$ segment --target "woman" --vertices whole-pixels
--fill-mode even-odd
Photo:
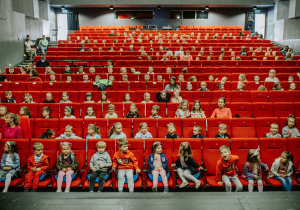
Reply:
[[[29,82],[30,81],[37,82],[42,82],[42,80],[39,76],[38,78],[38,74],[36,70],[32,70],[30,73],[30,78],[29,78],[25,81]]]
[[[179,90],[181,90],[180,86],[176,84],[176,79],[173,75],[170,79],[170,84],[166,85],[165,90],[166,91],[174,91],[178,89]]]
[[[232,114],[230,109],[229,108],[225,108],[226,101],[225,98],[219,98],[218,103],[218,107],[220,108],[215,109],[211,116],[211,118],[227,118],[232,119]]]
[[[30,41],[30,37],[27,37],[26,41],[25,42],[26,53],[28,51],[32,52],[31,55],[30,60],[33,60],[33,55],[36,56],[36,49],[34,48],[30,48],[35,45],[35,44]]]
[[[45,36],[46,35],[42,35],[42,40],[39,41],[39,49],[42,50],[42,51],[44,54],[46,49],[47,50],[49,43]]]
[[[7,113],[5,116],[5,125],[3,125],[1,137],[3,139],[22,139],[23,137],[22,130],[20,126],[19,125],[20,121],[19,116],[12,113]]]

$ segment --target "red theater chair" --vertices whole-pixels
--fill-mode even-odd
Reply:
[[[39,138],[47,129],[51,129],[54,130],[55,134],[55,136],[56,138],[59,134],[59,119],[35,119],[35,128],[33,134],[34,138]]]
[[[202,129],[201,135],[205,137],[206,137],[206,119],[204,118],[183,118],[182,120],[183,134],[183,138],[191,138],[191,137],[193,134],[193,128],[195,125],[199,125]]]
[[[232,102],[231,105],[231,110],[233,118],[236,114],[237,114],[241,116],[242,117],[251,117],[253,115],[252,108],[252,104],[248,102],[243,102],[245,103],[239,102]]]
[[[295,168],[297,168],[300,164],[300,138],[287,138],[288,149],[286,150],[293,154],[294,164]],[[300,178],[297,178],[297,183],[300,183]]]
[[[168,133],[167,126],[170,122],[171,123],[175,124],[176,128],[176,131],[174,133],[178,135],[179,138],[181,138],[181,119],[175,118],[159,118],[158,121],[158,138],[165,138],[165,137]]]
[[[155,118],[143,118],[145,119],[134,118],[133,121],[133,137],[135,137],[135,135],[139,132],[140,128],[140,126],[139,128],[140,123],[145,123],[143,122],[147,123],[148,129],[148,130],[152,135],[153,138],[157,138],[157,119]]]
[[[267,136],[265,135],[270,132],[270,128],[271,124],[276,123],[278,126],[280,123],[280,122],[279,118],[275,117],[263,117],[259,118],[256,118],[256,130],[257,136],[258,138]]]
[[[111,129],[114,124],[115,123],[120,122],[122,125],[122,132],[125,133],[127,138],[132,138],[132,123],[133,119],[129,118],[111,118],[110,120],[109,118],[108,132]],[[110,138],[110,136],[107,137]]]
[[[214,138],[216,134],[220,133],[219,132],[218,129],[220,124],[224,124],[227,125],[227,132],[231,137],[231,126],[230,119],[218,118],[208,118],[207,121],[207,130],[208,130],[207,134],[208,138]]]
[[[260,102],[254,102],[256,103],[252,103],[253,113],[254,117],[272,117],[274,116],[273,109],[274,108],[273,104],[269,102],[270,103]]]
[[[107,138],[107,128],[108,124],[107,119],[103,118],[105,119],[93,118],[88,118],[84,119],[84,127],[83,136],[85,139],[88,134],[88,128],[89,124],[95,124],[95,125],[100,127],[100,136],[103,138]]]
[[[71,125],[73,128],[73,134],[74,132],[76,136],[82,137],[83,131],[82,133],[83,125],[83,119],[71,119],[61,118],[60,120],[59,133],[60,135],[64,133],[65,132],[65,128],[67,125]]]
[[[232,132],[232,138],[256,138],[255,119],[253,118],[235,118],[231,120]]]

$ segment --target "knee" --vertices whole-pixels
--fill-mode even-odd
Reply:
[[[8,173],[7,175],[6,173],[6,178],[12,177],[12,175]]]
[[[247,181],[249,182],[249,184],[253,185],[254,183],[254,181],[252,180]]]
[[[258,180],[258,185],[262,186],[263,184],[262,180]]]

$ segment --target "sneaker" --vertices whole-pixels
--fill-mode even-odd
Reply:
[[[99,189],[98,190],[97,192],[100,193],[103,191]]]
[[[30,190],[28,189],[24,189],[24,192],[30,192]]]
[[[36,189],[32,189],[31,192],[37,192],[37,190]]]
[[[95,192],[91,190],[88,192],[92,193]]]
[[[61,188],[59,189],[57,189],[56,192],[62,192]]]
[[[188,182],[184,182],[178,187],[181,188],[182,188],[188,185]]]
[[[69,193],[70,192],[70,188],[65,188],[65,193]]]
[[[195,188],[198,189],[200,187],[201,183],[201,181],[199,181],[195,184]]]
[[[163,193],[168,193],[169,191],[168,192],[169,188],[168,187],[164,187],[164,189]]]
[[[152,191],[155,192],[157,192],[157,187],[152,187]]]

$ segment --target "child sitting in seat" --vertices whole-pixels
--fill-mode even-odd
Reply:
[[[41,139],[54,139],[55,137],[55,131],[52,129],[48,129],[38,138]]]
[[[179,138],[178,135],[177,136],[174,132],[176,131],[176,127],[174,123],[171,123],[167,124],[167,126],[168,134],[164,137],[166,138],[170,138],[174,139],[175,138]]]
[[[72,81],[72,77],[71,76],[67,76],[66,78],[66,82],[69,83]]]
[[[162,117],[158,115],[159,109],[160,111],[160,107],[158,105],[154,105],[154,107],[153,105],[151,111],[152,115],[148,118],[162,118]]]
[[[245,91],[244,86],[246,85],[242,82],[238,82],[236,91]]]
[[[48,92],[47,94],[46,92],[46,100],[42,102],[45,103],[57,103],[51,99],[53,99],[52,93]]]
[[[89,124],[88,127],[88,135],[86,136],[86,140],[91,139],[101,139],[100,132],[100,127],[95,125],[96,124]]]
[[[300,134],[297,128],[296,127],[296,120],[295,116],[291,115],[290,114],[286,121],[286,126],[282,129],[282,133],[283,137],[287,138],[292,137],[300,137]]]
[[[191,83],[189,82],[187,82],[187,85],[186,90],[189,91],[193,91],[193,87]]]
[[[20,116],[24,116],[30,118],[31,118],[31,113],[27,106],[22,106],[20,109]]]
[[[138,112],[138,110],[136,104],[132,104],[130,105],[130,109],[129,111],[125,117],[126,118],[141,118],[141,116]]]
[[[230,136],[231,135],[227,134],[227,125],[224,124],[220,124],[219,126],[219,130],[218,128],[219,133],[217,134],[216,134],[215,138],[229,138],[230,140]]]
[[[205,82],[201,82],[201,89],[200,87],[199,91],[209,91],[207,88],[207,83]]]
[[[281,88],[281,84],[279,82],[275,82],[273,88],[274,91],[283,91],[283,88]]]
[[[113,118],[118,118],[117,114],[113,111],[115,111],[115,106],[112,104],[111,103],[108,107],[108,111],[109,111],[105,116],[106,119]]]
[[[188,108],[189,104],[187,100],[183,100],[182,102],[181,100],[181,103],[175,114],[175,118],[181,118],[181,119],[190,117],[190,112]]]
[[[44,148],[42,143],[37,142],[33,144],[33,150],[34,154],[29,157],[27,163],[27,168],[28,172],[25,176],[25,179],[24,192],[29,192],[30,188],[32,188],[31,192],[36,192],[38,188],[40,176],[44,175],[49,167],[49,158],[47,155],[43,154],[43,148]]]
[[[132,103],[130,96],[129,92],[128,94],[127,92],[124,96],[124,99],[123,103]]]
[[[108,135],[110,138],[111,139],[118,139],[125,138],[126,140],[126,134],[122,132],[122,124],[119,122],[116,123],[115,122],[109,131]]]
[[[53,72],[50,66],[47,66],[46,69],[45,74],[55,74],[54,70]]]
[[[0,118],[5,118],[6,113],[8,112],[7,107],[3,106],[0,106]]]
[[[218,83],[217,86],[219,91],[225,91],[224,87],[224,83]]]
[[[139,139],[151,139],[153,138],[151,134],[148,130],[148,128],[147,123],[143,122],[144,123],[140,123],[139,127],[139,131],[135,136],[134,138]]]
[[[85,72],[83,72],[83,66],[79,66],[78,69],[77,75],[78,74],[85,74]]]
[[[83,102],[86,103],[94,103],[93,99],[92,94],[91,92],[87,92],[85,98],[87,99]]]
[[[33,101],[33,97],[28,93],[25,93],[24,96],[24,102],[22,103],[36,103]]]
[[[267,91],[266,87],[264,85],[260,85],[262,86],[259,86],[258,91]]]
[[[277,132],[279,131],[279,127],[278,124],[274,123],[270,125],[270,130],[271,132],[266,134],[266,138],[281,138],[281,135]]]
[[[65,71],[61,74],[72,74],[74,73],[70,71],[70,67],[71,66],[67,65],[65,67]]]
[[[157,78],[158,83],[159,82],[163,81],[162,75],[158,75]]]
[[[86,111],[86,114],[84,118],[96,118],[94,108],[91,106],[89,106]]]
[[[74,115],[74,108],[69,106],[66,106],[64,110],[65,116],[62,118],[68,118],[73,119],[71,118],[76,118]]]
[[[239,156],[231,155],[230,149],[225,145],[224,145],[219,148],[219,149],[221,157],[219,161],[218,159],[217,165],[216,178],[217,183],[221,186],[225,183],[225,188],[226,192],[230,192],[232,191],[232,187],[231,182],[234,182],[236,187],[236,192],[240,192],[243,190],[243,186],[238,178],[236,173],[235,170],[236,165],[239,160]]]
[[[206,118],[205,114],[201,107],[201,104],[199,100],[195,100],[193,104],[192,110],[191,113],[191,118]]]
[[[57,140],[62,139],[82,139],[82,138],[75,135],[75,133],[73,133],[73,127],[71,125],[67,125],[65,128],[65,133],[60,135],[60,136],[56,138]]]
[[[6,100],[2,103],[16,103],[16,101],[13,97],[12,99],[12,92],[10,91],[6,91],[5,94]]]
[[[296,89],[296,84],[295,83],[291,83],[289,87],[290,92],[291,91],[295,91]]]
[[[145,92],[147,93],[144,94],[144,101],[140,102],[143,103],[153,103],[153,101],[150,101],[150,93]]]
[[[90,81],[87,74],[84,74],[83,77],[83,82],[90,82]]]
[[[50,117],[51,109],[50,107],[49,107],[44,107],[42,110],[42,114],[43,118],[48,118],[49,119],[53,117]]]
[[[128,141],[125,139],[121,138],[118,142],[119,150],[114,154],[113,159],[112,170],[114,171],[118,170],[118,188],[119,192],[123,192],[123,188],[125,180],[125,176],[126,176],[129,190],[130,193],[133,193],[134,189],[133,171],[135,170],[136,174],[139,174],[141,171],[138,166],[138,162],[135,156],[132,152],[128,150]]]
[[[72,103],[69,99],[69,94],[67,92],[63,92],[62,95],[62,101],[61,99],[60,103]]]
[[[197,125],[196,124],[193,128],[193,136],[192,134],[191,138],[199,138],[203,139],[205,137],[201,135],[202,130],[201,126]]]

